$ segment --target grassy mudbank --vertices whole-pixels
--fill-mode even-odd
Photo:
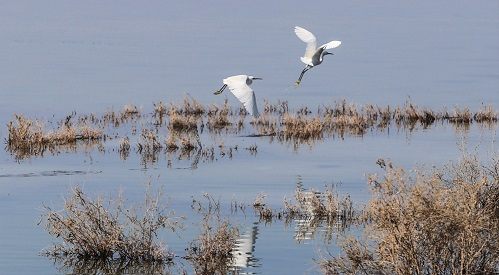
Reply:
[[[342,243],[343,256],[322,259],[319,264],[324,274],[337,274],[341,273],[356,274],[497,274],[499,270],[499,159],[493,159],[490,165],[484,166],[474,157],[466,156],[459,162],[441,170],[421,171],[412,174],[383,161],[378,162],[385,170],[385,176],[380,179],[375,177],[371,178],[372,190],[372,198],[365,210],[369,219],[367,232],[368,241],[361,241],[354,238],[348,238]]]

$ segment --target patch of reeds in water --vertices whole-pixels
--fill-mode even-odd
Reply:
[[[314,139],[318,139],[322,138],[324,125],[320,118],[316,117],[310,118],[306,116],[300,115],[296,115],[284,114],[282,121],[283,128],[281,134],[281,135],[286,141],[291,139],[300,141],[303,140]]]
[[[161,204],[161,192],[154,194],[149,188],[143,205],[129,208],[125,207],[123,198],[105,199],[101,197],[93,199],[86,195],[80,187],[75,187],[70,196],[66,198],[63,210],[54,210],[48,206],[44,206],[44,213],[42,217],[42,222],[50,235],[62,241],[45,250],[43,254],[50,257],[67,261],[78,261],[87,260],[97,262],[119,261],[124,266],[145,263],[163,263],[171,261],[173,256],[157,238],[159,231],[166,228],[173,231],[181,227],[180,218],[175,217],[174,213],[165,208]]]
[[[214,106],[216,105],[211,106],[207,114],[208,118],[208,122],[207,123],[208,129],[215,131],[216,131],[222,128],[232,125],[232,123],[230,119],[231,111],[230,105],[229,105],[227,100],[225,100],[224,104],[222,107]]]
[[[13,153],[19,159],[34,155],[42,155],[48,149],[52,149],[57,146],[73,144],[80,140],[91,141],[103,139],[104,135],[102,130],[85,125],[74,126],[68,121],[54,130],[46,130],[40,121],[31,120],[21,115],[16,115],[15,120],[11,121],[7,124],[8,131],[7,144],[7,149]]]
[[[442,170],[433,170],[429,172],[420,171],[415,175],[411,175],[399,168],[395,168],[391,165],[384,165],[386,175],[381,179],[371,178],[373,196],[366,210],[368,218],[368,240],[362,241],[351,237],[344,240],[342,245],[343,255],[326,257],[318,262],[324,274],[495,274],[499,272],[499,161],[495,158],[489,166],[483,166],[475,157],[465,156],[460,162]]]
[[[168,108],[162,102],[156,103],[150,117],[134,105],[125,105],[120,112],[109,111],[100,116],[94,114],[77,116],[73,113],[67,116],[66,120],[53,130],[46,130],[41,121],[31,120],[19,115],[7,125],[9,135],[7,141],[7,150],[19,159],[35,155],[41,155],[48,150],[57,152],[60,146],[70,146],[72,150],[76,150],[76,141],[83,140],[90,142],[100,141],[105,142],[107,137],[120,138],[141,134],[145,131],[158,133],[166,127],[166,143],[161,141],[158,146],[167,148],[170,152],[180,149],[186,152],[201,148],[199,140],[195,140],[191,137],[196,136],[200,139],[206,126],[211,134],[239,134],[247,124],[251,125],[250,136],[268,136],[270,141],[276,140],[282,143],[291,143],[296,150],[302,144],[310,144],[330,137],[361,136],[372,129],[381,130],[386,129],[391,125],[412,131],[419,126],[426,128],[438,122],[449,122],[459,131],[467,131],[473,122],[491,127],[498,121],[498,115],[492,106],[486,105],[474,113],[465,107],[456,107],[451,111],[437,111],[408,102],[401,106],[380,106],[369,104],[361,106],[343,100],[327,105],[320,106],[316,109],[305,106],[294,111],[290,110],[286,101],[279,101],[273,104],[265,101],[263,111],[257,119],[249,118],[246,113],[240,106],[233,110],[226,100],[222,105],[205,106],[188,96],[181,104],[171,104]],[[107,127],[125,127],[129,132],[121,136],[115,131]],[[140,144],[137,152],[142,153],[148,150],[140,150]],[[121,158],[124,150],[119,149]]]
[[[482,106],[479,111],[476,112],[473,116],[473,118],[476,122],[481,123],[493,123],[497,122],[498,118],[498,113],[493,109],[494,108],[490,105],[486,106]]]
[[[208,203],[201,203],[198,201],[193,201],[193,206],[199,213],[203,214],[203,220],[201,226],[201,231],[197,239],[192,242],[187,250],[187,254],[186,258],[193,266],[196,274],[227,274],[234,257],[233,252],[236,248],[236,241],[239,235],[238,229],[230,224],[228,220],[224,219],[220,216],[220,202],[215,200],[206,193],[204,196]]]
[[[326,187],[324,191],[312,190],[314,189],[306,190],[299,183],[292,199],[284,198],[284,203],[282,209],[273,209],[268,206],[265,200],[266,195],[262,193],[257,196],[252,205],[260,221],[269,224],[278,221],[283,221],[287,226],[293,224],[295,228],[294,238],[298,243],[315,238],[319,235],[327,243],[331,242],[339,232],[343,232],[355,224],[360,224],[364,221],[363,212],[353,207],[353,202],[348,195],[342,197],[330,187]]]

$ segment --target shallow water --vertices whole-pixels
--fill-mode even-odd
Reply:
[[[21,1],[0,4],[0,31],[3,45],[0,53],[0,133],[2,141],[7,137],[5,124],[17,113],[42,119],[62,118],[74,110],[79,113],[102,112],[109,108],[119,110],[126,103],[138,104],[146,111],[152,111],[152,102],[181,102],[186,93],[206,104],[222,102],[225,97],[234,107],[238,104],[231,95],[214,97],[211,93],[221,85],[221,79],[230,75],[245,73],[263,77],[264,81],[253,84],[261,107],[263,100],[286,99],[292,107],[307,106],[311,108],[343,98],[355,103],[400,104],[409,99],[418,104],[434,108],[466,106],[476,110],[484,103],[499,107],[499,5],[497,1],[427,1],[415,3],[392,1],[369,3],[357,1],[318,2],[304,13],[302,2],[271,3],[256,1],[241,3],[222,1],[209,4],[185,1],[181,3],[124,1],[116,2],[86,1],[82,3]],[[54,274],[58,270],[51,261],[37,254],[53,241],[37,224],[44,204],[59,208],[72,185],[78,184],[91,194],[114,194],[121,188],[130,202],[142,200],[145,182],[151,181],[154,186],[164,186],[172,208],[189,218],[181,239],[169,236],[168,243],[176,253],[182,254],[185,244],[197,235],[196,216],[189,208],[193,196],[199,199],[205,191],[227,203],[234,199],[250,204],[258,193],[265,192],[270,206],[281,207],[284,196],[291,197],[298,181],[308,188],[321,188],[326,184],[336,184],[339,194],[350,194],[355,203],[362,204],[370,197],[365,174],[380,172],[375,163],[378,158],[387,158],[404,167],[443,165],[459,157],[463,148],[486,159],[496,152],[497,128],[488,129],[475,124],[467,131],[457,131],[452,125],[444,124],[410,132],[405,130],[375,131],[360,137],[331,138],[294,150],[292,145],[270,142],[270,137],[243,137],[231,135],[212,138],[214,144],[237,145],[242,148],[257,144],[258,152],[254,155],[241,149],[230,159],[220,157],[217,161],[200,163],[196,169],[189,169],[190,161],[175,162],[169,169],[167,155],[161,155],[155,163],[144,165],[137,154],[132,153],[126,161],[120,160],[116,141],[105,142],[103,153],[94,148],[32,158],[18,162],[6,151],[0,149],[0,270],[5,273]],[[246,218],[240,213],[232,217],[244,231],[252,232],[257,227],[253,257],[257,260],[255,266],[244,271],[264,274],[281,273],[317,273],[313,261],[326,248],[337,254],[334,244],[325,244],[320,238],[299,244],[294,238],[294,225],[254,223],[258,220],[248,208]],[[299,60],[305,45],[295,37],[292,29],[296,24],[312,30],[322,43],[334,38],[344,42],[321,66],[307,72],[300,88],[291,87],[303,67]]]

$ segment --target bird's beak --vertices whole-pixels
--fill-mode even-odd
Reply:
[[[253,80],[262,80],[262,78],[257,77],[253,77]]]
[[[334,55],[334,53],[328,52],[326,52],[325,55]]]

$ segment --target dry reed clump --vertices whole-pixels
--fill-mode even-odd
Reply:
[[[282,137],[286,140],[293,139],[300,140],[315,139],[319,139],[323,137],[323,132],[324,126],[320,118],[318,117],[309,118],[304,116],[296,116],[285,113],[282,120],[283,128],[281,133]]]
[[[474,114],[473,118],[476,122],[481,123],[490,123],[497,122],[498,118],[498,114],[495,112],[494,108],[490,105],[486,106],[482,106],[480,110]]]
[[[190,97],[185,97],[182,105],[178,105],[171,103],[170,106],[169,111],[168,109],[167,113],[169,116],[173,113],[187,117],[194,117],[198,119],[206,113],[206,108],[200,103],[194,99]]]
[[[451,113],[445,112],[444,116],[443,118],[448,120],[449,122],[459,124],[468,124],[472,122],[473,118],[472,114],[468,107],[461,108],[457,107],[455,107],[453,111]]]
[[[167,112],[167,108],[166,107],[161,100],[157,103],[153,103],[154,109],[154,115],[153,115],[156,120],[156,125],[162,125],[163,123],[163,119]]]
[[[206,113],[206,108],[200,103],[194,99],[190,97],[185,97],[184,99],[183,106],[180,111],[181,114],[188,115],[200,116]]]
[[[363,106],[361,110],[361,112],[366,119],[368,125],[373,125],[377,123],[378,123],[378,127],[382,128],[387,127],[390,122],[392,118],[392,114],[390,106],[382,107],[377,106],[377,105],[368,104],[364,106]]]
[[[193,131],[197,130],[197,125],[199,118],[199,117],[192,115],[188,114],[180,113],[174,109],[170,109],[169,114],[169,120],[168,129],[171,131]]]
[[[176,151],[179,147],[177,144],[177,135],[175,134],[176,133],[170,132],[165,142],[166,147],[167,151],[171,152]]]
[[[158,117],[162,117],[167,113],[167,109],[163,102],[161,101],[157,102],[159,103],[153,103],[154,109],[154,115]]]
[[[136,207],[126,208],[122,197],[106,200],[101,197],[94,199],[87,196],[79,187],[75,187],[69,197],[65,199],[64,207],[61,211],[52,210],[49,206],[44,206],[45,212],[42,217],[42,221],[48,234],[63,241],[42,252],[44,255],[58,259],[73,261],[94,261],[99,262],[118,261],[124,266],[137,264],[158,263],[163,263],[171,261],[173,257],[157,239],[159,231],[165,228],[174,231],[181,227],[180,219],[174,216],[174,212],[168,212],[161,202],[162,191],[154,195],[149,187],[146,193],[144,203]]]
[[[86,125],[81,125],[77,131],[79,133],[76,135],[76,139],[89,140],[95,140],[107,137],[103,134],[103,131],[99,129],[91,128],[90,126]]]
[[[111,110],[110,111],[106,111],[102,116],[100,120],[99,120],[102,125],[106,125],[110,124],[115,127],[119,127],[123,121],[121,120],[121,116],[117,114],[116,113],[115,111]]]
[[[9,148],[17,149],[25,151],[29,154],[37,154],[44,150],[42,145],[45,143],[45,135],[42,124],[38,121],[33,121],[28,119],[21,115],[16,115],[15,121],[10,121],[7,125],[8,129],[8,133],[7,144]]]
[[[369,116],[373,116],[373,114],[363,113],[359,112],[355,104],[349,104],[345,100],[336,103],[332,106],[325,106],[323,110],[319,110],[319,112],[323,117],[323,124],[326,131],[339,133],[342,137],[344,133],[348,133],[356,135],[360,135],[364,134],[365,130],[375,122],[369,120]],[[373,110],[366,109],[366,111],[371,111]]]
[[[137,106],[131,104],[127,104],[125,105],[124,105],[120,115],[122,121],[131,120],[140,117],[140,112]]]
[[[125,137],[121,139],[119,144],[119,148],[118,150],[120,154],[120,157],[125,160],[128,158],[131,146],[130,145],[129,138],[127,137]]]
[[[60,126],[56,129],[52,131],[45,130],[41,122],[28,119],[21,115],[16,115],[15,122],[11,121],[7,124],[8,130],[7,146],[8,150],[16,154],[17,157],[22,158],[34,155],[42,155],[45,150],[49,149],[53,150],[55,146],[73,144],[80,140],[97,140],[105,137],[102,130],[96,129],[86,125],[75,127],[68,122]]]
[[[158,135],[156,134],[154,130],[143,129],[137,145],[137,151],[141,157],[141,162],[144,164],[157,162],[159,154],[162,150],[163,146]]]
[[[155,132],[154,130],[144,129],[142,129],[142,131],[140,139],[138,145],[138,149],[139,153],[142,153],[143,151],[148,152],[152,152],[159,151],[163,147],[158,136]]]
[[[295,203],[285,199],[284,204],[284,216],[293,218],[306,216],[329,220],[338,219],[346,221],[352,221],[357,217],[353,207],[353,203],[349,196],[342,198],[330,188],[326,188],[325,191],[317,191],[313,190],[307,191],[297,188],[294,195]]]
[[[193,150],[198,148],[198,144],[197,141],[193,140],[193,138],[189,136],[187,137],[185,137],[181,138],[181,147],[180,147],[183,151],[187,151],[189,152]]]
[[[337,221],[341,221],[343,224],[355,222],[359,217],[353,207],[353,203],[349,196],[340,198],[338,194],[331,189],[333,188],[327,188],[323,191],[316,191],[312,190],[306,191],[299,187],[297,187],[294,194],[294,201],[284,198],[284,209],[281,211],[276,211],[268,207],[265,202],[266,194],[259,194],[254,201],[253,206],[259,216],[260,220],[271,222],[273,218],[280,219],[284,218],[288,221],[295,219],[301,219],[305,218],[319,222],[324,220],[328,222]]]
[[[356,135],[361,135],[365,133],[365,130],[369,127],[368,123],[364,117],[358,114],[352,115],[327,116],[325,116],[324,120],[324,124],[329,131],[337,132],[342,135],[346,132]]]
[[[348,273],[353,274],[493,274],[499,273],[499,160],[494,159],[491,165],[485,167],[474,157],[466,156],[460,162],[440,171],[420,172],[414,176],[407,174],[403,169],[386,166],[385,177],[380,181],[373,177],[373,196],[366,210],[369,218],[369,241],[348,240],[342,245],[344,255],[318,261],[324,274]]]
[[[323,106],[323,108],[319,109],[319,114],[321,114],[324,116],[330,116],[334,117],[343,116],[356,116],[360,115],[355,104],[351,103],[347,103],[346,100],[343,100],[339,102],[334,102],[334,104],[329,106]]]
[[[250,122],[256,129],[259,135],[265,135],[267,136],[274,135],[279,131],[278,120],[275,116],[269,115],[268,113],[264,113],[257,118]]]
[[[263,222],[268,223],[272,222],[274,217],[278,218],[282,218],[281,213],[275,213],[271,208],[266,205],[265,199],[267,195],[263,193],[259,193],[261,194],[258,194],[253,203],[253,207],[256,211],[258,214],[260,221],[265,221]]]
[[[394,109],[393,116],[394,120],[398,125],[403,124],[410,124],[408,125],[414,124],[417,122],[421,123],[421,125],[426,126],[433,124],[435,120],[439,119],[441,117],[433,111],[429,109],[425,108],[420,108],[410,102],[406,102],[402,108],[398,107]]]
[[[229,105],[227,100],[225,100],[224,104],[221,108],[217,106],[213,105],[211,107],[209,111],[208,112],[208,119],[207,126],[208,124],[208,129],[213,130],[224,128],[228,126],[233,125],[232,124],[229,118],[230,113],[230,105]]]
[[[273,104],[272,104],[266,100],[264,102],[264,109],[263,107],[264,112],[262,113],[266,114],[270,114],[274,113],[279,115],[281,116],[288,112],[289,111],[288,102],[286,101],[280,101],[280,99],[277,103]]]
[[[204,195],[208,202],[206,206],[197,201],[193,200],[193,208],[197,208],[196,210],[203,215],[203,220],[201,226],[201,232],[197,239],[192,242],[187,250],[187,254],[186,259],[193,265],[196,274],[227,274],[234,257],[233,252],[236,247],[236,241],[239,235],[237,228],[231,225],[228,220],[223,220],[220,216],[220,203],[207,194]]]

